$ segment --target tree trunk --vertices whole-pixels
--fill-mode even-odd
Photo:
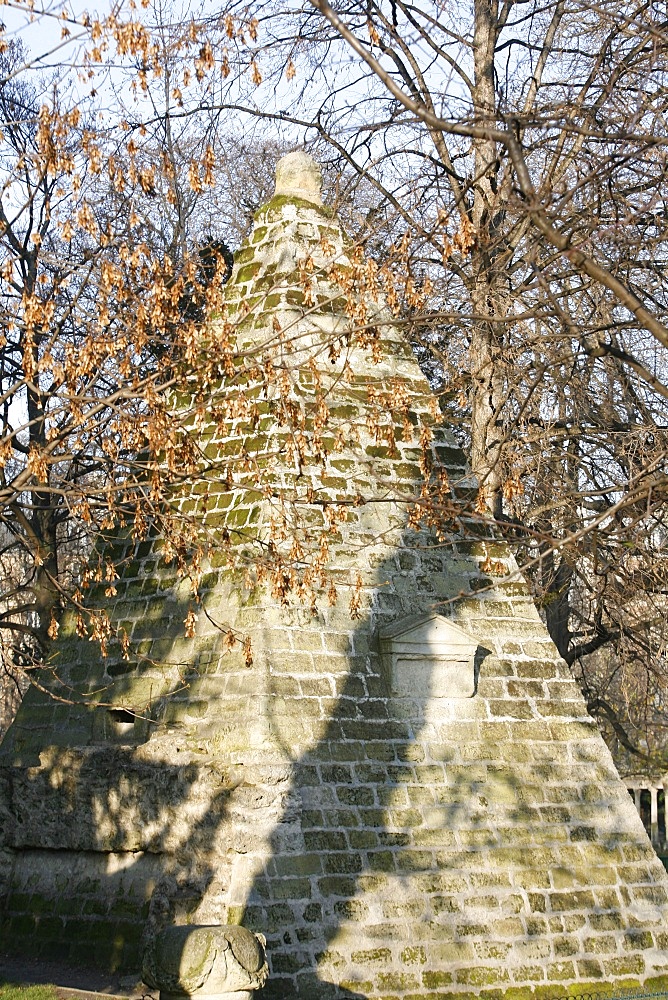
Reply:
[[[504,434],[500,419],[500,413],[504,397],[505,383],[502,368],[502,342],[494,322],[478,321],[473,322],[469,352],[472,384],[471,403],[471,463],[487,507],[498,518],[502,513],[502,490],[503,475],[501,455]],[[473,311],[478,316],[488,314],[492,317],[504,299],[502,290],[496,287],[492,275],[482,273],[472,290],[471,299]]]
[[[502,367],[503,326],[493,321],[502,318],[506,297],[495,262],[500,249],[495,243],[494,222],[498,204],[497,191],[498,151],[495,142],[487,139],[474,140],[474,170],[471,221],[474,227],[476,264],[470,289],[471,305],[474,316],[469,353],[472,384],[471,397],[472,417],[471,440],[471,462],[473,471],[478,479],[487,508],[497,517],[502,513],[502,483],[501,452],[503,433],[499,417],[504,398],[504,379]],[[498,29],[498,5],[496,0],[474,0],[474,76],[473,99],[476,123],[495,124],[494,56]]]

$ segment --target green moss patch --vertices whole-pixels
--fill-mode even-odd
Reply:
[[[275,195],[268,203],[260,208],[254,217],[254,221],[259,222],[269,222],[276,221],[280,218],[282,210],[285,205],[292,204],[298,207],[310,209],[328,218],[333,218],[334,214],[333,210],[326,206],[317,204],[307,199],[302,199],[297,196],[285,195]]]
[[[630,978],[607,983],[605,978],[591,982],[578,981],[567,984],[558,983],[521,987],[511,987],[504,990],[483,990],[475,994],[477,1000],[559,1000],[566,997],[578,998],[590,994],[596,994],[600,997],[609,996],[612,1000],[628,991],[639,991],[651,993],[666,991],[668,987],[668,975],[645,980],[642,984],[637,978]],[[469,995],[457,993],[457,999],[462,1000]]]

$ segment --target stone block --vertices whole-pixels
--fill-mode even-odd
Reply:
[[[534,983],[537,982],[544,982],[545,978],[545,968],[541,965],[521,965],[513,970],[517,981]]]
[[[645,973],[646,965],[642,955],[634,955],[632,956],[616,957],[608,958],[603,961],[603,965],[606,975],[611,976],[624,976],[628,975],[641,976]]]
[[[329,896],[338,896],[343,898],[355,896],[356,883],[354,878],[339,876],[329,876],[318,879],[317,884],[318,891],[321,897],[325,898]]]
[[[344,921],[364,922],[368,919],[369,909],[365,903],[358,899],[349,899],[347,900],[337,901],[334,906],[334,913]]]
[[[390,972],[379,973],[375,978],[375,988],[384,992],[388,990],[397,990],[401,992],[418,988],[421,983],[417,974],[410,972]]]
[[[463,905],[461,901],[449,896],[432,896],[429,901],[432,913],[437,920],[442,914],[446,915],[445,921],[447,921],[447,915],[451,914],[457,914],[461,915],[463,911]]]
[[[665,905],[668,898],[668,894],[663,884],[654,884],[652,885],[638,885],[633,887],[632,892],[633,899],[641,903],[650,903],[658,906]]]
[[[546,970],[547,978],[550,982],[568,981],[576,978],[576,972],[573,962],[565,961],[567,962],[557,962],[549,963]]]
[[[272,895],[274,899],[281,899],[300,900],[309,899],[311,895],[311,882],[307,878],[288,878],[272,881],[271,888]]]
[[[637,930],[627,930],[622,937],[622,947],[624,951],[643,951],[651,949],[655,947],[654,937],[650,931]]]
[[[302,970],[304,963],[304,959],[302,955],[291,953],[274,953],[271,960],[271,971],[277,973],[295,973]]]
[[[363,743],[359,742],[345,742],[332,742],[328,744],[327,749],[332,760],[354,762],[365,758],[365,748]],[[394,751],[392,750],[392,760],[394,756]]]
[[[443,970],[434,971],[430,970],[422,973],[422,982],[425,987],[432,990],[448,986],[453,982],[453,973]],[[424,994],[419,994],[420,998]],[[437,994],[440,996],[443,994]]]
[[[511,945],[507,942],[485,941],[474,942],[473,947],[476,958],[484,960],[497,960],[503,962],[511,950]]]
[[[473,968],[458,969],[456,972],[456,982],[476,987],[487,986],[497,986],[510,981],[510,975],[508,970],[502,966],[486,966],[480,965]]]
[[[384,918],[389,919],[415,920],[421,918],[425,912],[425,900],[418,898],[412,898],[404,901],[400,900],[394,901],[389,899],[381,901],[381,909]]]
[[[375,799],[374,788],[362,786],[355,787],[337,786],[336,791],[336,795],[339,802],[344,805],[365,806],[370,806],[374,805]]]
[[[423,850],[409,850],[405,849],[398,852],[396,858],[396,867],[399,872],[429,871],[435,867],[435,860],[432,852]]]
[[[576,964],[579,976],[589,979],[600,979],[604,977],[604,970],[599,960],[586,958],[588,959],[577,959]]]
[[[371,739],[365,746],[366,759],[390,762],[397,760],[397,747],[391,742],[387,742]],[[364,738],[362,735],[362,745],[364,745]]]
[[[294,857],[282,857],[276,863],[278,869],[282,877],[320,875],[323,871],[323,859],[321,854],[310,853],[312,854],[304,854]],[[288,919],[292,919],[291,915]]]
[[[550,894],[550,905],[553,911],[562,912],[572,910],[590,910],[594,908],[595,904],[595,900],[592,892],[584,890],[583,891],[565,892],[554,892]]]
[[[356,830],[348,831],[348,838],[351,848],[356,849],[373,849],[378,847],[379,842],[377,832],[373,830]]]
[[[362,871],[362,862],[361,855],[357,853],[348,851],[349,852],[333,853],[326,856],[323,860],[323,866],[326,874],[336,874],[357,873]]]
[[[586,916],[582,914],[565,913],[563,916],[563,926],[565,931],[571,933],[579,930],[586,925]]]

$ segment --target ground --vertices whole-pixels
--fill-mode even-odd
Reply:
[[[0,954],[0,1000],[75,1000],[107,1000],[111,997],[149,998],[151,994],[146,986],[135,977],[121,976],[110,973],[71,967],[56,961],[47,962],[30,959],[19,959]]]

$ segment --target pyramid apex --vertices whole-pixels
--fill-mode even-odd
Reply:
[[[322,205],[321,193],[322,185],[322,173],[319,164],[309,155],[302,151],[295,151],[284,156],[277,162],[276,173],[275,195],[294,196],[310,201],[318,205]]]

